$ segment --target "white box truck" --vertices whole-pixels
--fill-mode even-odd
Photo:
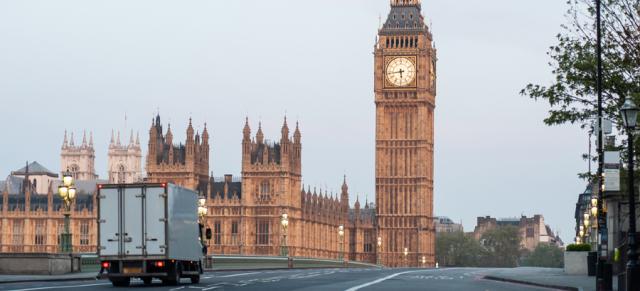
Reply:
[[[109,279],[114,286],[129,286],[131,278],[139,278],[146,284],[150,284],[153,278],[160,278],[164,284],[176,285],[181,278],[190,278],[192,283],[198,283],[202,272],[202,259],[207,249],[203,246],[202,227],[197,218],[198,195],[193,191],[171,184],[163,183],[158,184],[145,183],[141,184],[115,184],[98,186],[98,252],[101,264],[101,277]]]

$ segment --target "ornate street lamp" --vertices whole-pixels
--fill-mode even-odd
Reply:
[[[634,171],[634,163],[633,132],[637,127],[638,108],[631,98],[627,97],[621,111],[622,118],[625,126],[628,138],[628,176],[627,181],[629,213],[628,248],[628,257],[626,278],[627,282],[627,290],[637,290],[640,286],[640,274],[638,266],[638,258],[636,240],[636,219]]]
[[[208,252],[208,246],[210,245],[211,231],[210,227],[205,230],[206,218],[208,212],[208,208],[206,205],[206,199],[202,194],[198,200],[197,214],[199,218],[200,238],[203,250],[203,254],[207,257],[206,266],[210,266],[210,262],[207,256]],[[206,231],[204,238],[203,236],[203,231]],[[205,244],[204,239],[208,242]]]
[[[343,246],[344,240],[344,226],[342,225],[341,224],[338,228],[339,243],[340,247],[339,256],[339,260],[343,260],[344,256],[343,254],[344,248],[344,244]]]
[[[61,252],[66,253],[72,253],[72,245],[70,229],[70,220],[71,206],[76,197],[76,193],[77,191],[75,186],[73,177],[68,170],[63,174],[62,184],[58,188],[58,195],[62,198],[64,206],[64,232],[60,238],[60,248]]]
[[[377,264],[380,265],[381,265],[381,259],[382,241],[382,237],[380,236],[378,236],[377,239],[378,254],[377,255]]]
[[[287,213],[283,213],[281,217],[281,223],[283,236],[283,240],[281,250],[281,256],[286,257],[284,256],[288,257],[287,235],[288,226],[289,222]]]
[[[404,249],[404,258],[405,264],[408,268],[407,259],[408,253],[408,249],[406,246]]]

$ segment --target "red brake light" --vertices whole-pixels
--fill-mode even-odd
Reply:
[[[110,263],[108,262],[102,262],[102,268],[107,269],[110,267]]]
[[[157,261],[155,264],[156,267],[160,268],[164,267],[164,262],[162,261]]]
[[[162,183],[161,185],[163,188],[166,187],[166,183]]]

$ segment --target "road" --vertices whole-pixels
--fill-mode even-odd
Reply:
[[[319,291],[338,290],[342,291],[405,290],[478,290],[485,291],[516,290],[520,291],[541,290],[551,290],[522,285],[486,280],[482,278],[487,269],[454,268],[450,269],[323,269],[223,272],[205,273],[200,283],[196,285],[190,284],[188,279],[183,279],[181,284],[177,286],[166,286],[161,284],[159,280],[154,280],[151,286],[146,286],[139,280],[132,281],[131,287],[117,289],[111,286],[110,282],[105,280],[54,282],[37,282],[1,284],[0,290],[28,291],[45,290],[120,290],[124,289],[137,290],[200,291],[253,290],[259,291],[274,290],[294,290]]]

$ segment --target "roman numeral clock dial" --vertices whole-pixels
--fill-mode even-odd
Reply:
[[[386,77],[389,83],[395,86],[400,87],[405,87],[409,85],[414,81],[416,74],[416,70],[414,62],[407,58],[403,57],[399,57],[390,61],[387,66],[386,71]]]

